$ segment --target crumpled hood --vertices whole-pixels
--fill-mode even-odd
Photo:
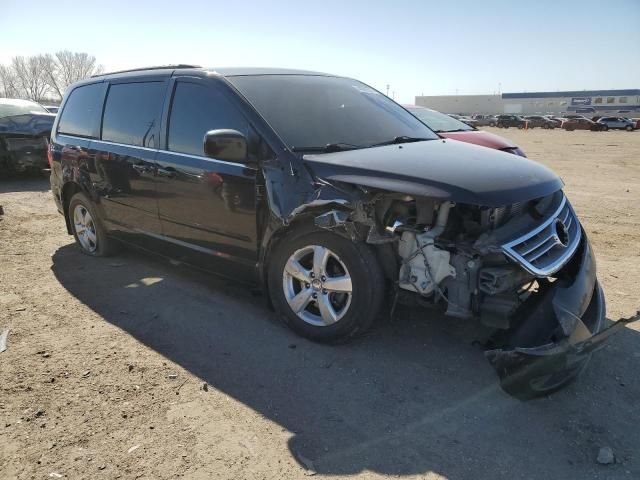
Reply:
[[[307,155],[302,158],[317,177],[327,181],[343,182],[407,194],[418,195],[470,204],[498,207],[545,196],[562,188],[563,184],[559,177],[543,165],[523,157],[457,141],[434,140],[324,154]]]

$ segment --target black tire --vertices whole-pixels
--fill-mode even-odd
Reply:
[[[631,125],[627,125],[625,128],[625,130],[630,132],[634,130],[634,129]]]
[[[524,128],[524,124],[519,124],[518,127],[518,129],[522,129]]]
[[[69,205],[68,214],[73,234],[77,244],[83,254],[98,257],[109,256],[115,252],[116,248],[115,242],[108,237],[97,213],[93,203],[83,192],[77,192],[71,199]],[[85,246],[79,237],[74,220],[74,213],[77,207],[81,207],[87,210],[91,216],[93,228],[92,232],[94,233],[96,238],[95,249],[91,250]]]
[[[600,130],[603,131],[608,131],[609,128],[605,123],[601,128]]]
[[[542,127],[544,129],[548,129],[550,128],[549,125],[545,124],[543,124]]]
[[[491,127],[496,127],[496,123],[494,122],[490,122],[489,125]]]
[[[295,231],[278,244],[268,260],[268,280],[270,296],[274,307],[284,322],[293,330],[300,335],[314,341],[326,343],[335,343],[347,341],[369,329],[379,312],[384,294],[384,278],[378,262],[370,247],[361,243],[356,243],[336,234],[325,231]],[[284,279],[285,267],[290,257],[295,253],[308,247],[317,245],[326,248],[337,255],[346,268],[351,278],[352,290],[351,297],[344,313],[335,323],[319,326],[309,323],[297,315],[290,306],[285,295],[285,283]],[[307,308],[315,308],[313,299]],[[318,291],[317,295],[323,295],[322,291]]]

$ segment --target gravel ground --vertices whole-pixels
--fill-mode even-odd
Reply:
[[[464,479],[640,479],[640,408],[640,326],[628,327],[595,356],[587,372],[574,385],[547,398],[521,403],[498,389],[494,373],[474,343],[479,331],[464,321],[402,310],[394,323],[383,322],[363,339],[340,347],[318,346],[295,336],[278,323],[259,297],[241,287],[131,250],[106,260],[82,256],[65,231],[63,219],[56,211],[45,179],[0,179],[0,203],[6,212],[0,221],[0,330],[10,328],[6,351],[0,354],[0,479],[89,478],[289,479],[314,475],[321,477]],[[640,280],[640,133],[491,130],[515,140],[533,158],[550,166],[564,178],[567,191],[591,239],[598,258],[599,277],[606,291],[610,320],[633,314],[639,306],[637,291]],[[612,465],[596,463],[601,447],[610,447],[616,459]]]

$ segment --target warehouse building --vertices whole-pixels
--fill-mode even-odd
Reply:
[[[624,90],[607,90],[540,92],[506,93],[494,95],[459,95],[437,96],[415,96],[415,104],[443,112],[469,115],[478,113],[491,114],[561,114],[570,112],[591,115],[618,115],[630,117],[640,117],[640,89],[628,89]]]

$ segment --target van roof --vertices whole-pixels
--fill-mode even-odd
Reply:
[[[93,75],[92,78],[122,74],[134,72],[142,74],[148,72],[182,70],[197,70],[223,76],[242,76],[265,75],[300,75],[323,76],[333,76],[329,74],[319,72],[295,69],[254,67],[233,67],[211,68],[204,68],[198,65],[184,64],[167,65],[146,67],[109,72]]]

